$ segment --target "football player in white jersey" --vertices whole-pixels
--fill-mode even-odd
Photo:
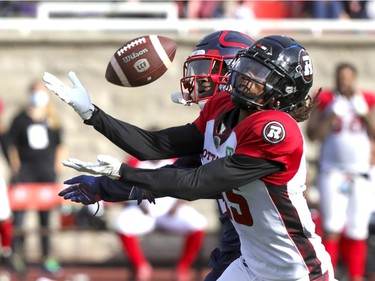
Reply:
[[[95,106],[71,103],[77,112],[86,113],[85,124],[91,125],[117,145],[141,159],[163,159],[201,153],[202,166],[190,170],[162,168],[153,170],[132,168],[108,156],[101,156],[93,163],[70,159],[64,164],[80,171],[106,175],[128,183],[140,186],[150,191],[188,200],[224,197],[228,213],[240,237],[242,256],[233,262],[218,280],[280,280],[285,281],[334,280],[332,265],[329,256],[316,232],[304,195],[306,176],[305,145],[303,135],[296,122],[307,118],[316,101],[307,96],[313,81],[313,66],[308,52],[295,40],[287,36],[273,35],[259,39],[245,51],[240,53],[229,74],[229,80],[223,90],[208,101],[197,119],[191,123],[154,132],[148,131],[111,117]],[[69,96],[75,100],[90,100],[85,88],[73,92],[81,98],[76,98],[63,88],[53,88],[58,96]],[[79,176],[64,182],[75,187],[80,187]],[[68,199],[71,188],[61,194]],[[87,109],[91,110],[91,114],[87,115]],[[112,137],[115,130],[117,137]]]
[[[172,100],[177,103],[187,105],[198,104],[201,109],[212,96],[221,91],[221,87],[227,83],[228,66],[239,51],[247,49],[254,41],[252,38],[240,32],[231,30],[221,30],[206,35],[198,42],[193,51],[186,59],[183,69],[183,76],[180,82],[181,92],[172,94]],[[140,199],[145,198],[144,191],[121,182],[104,177],[98,177],[82,176],[81,180],[86,189],[74,189],[74,201],[85,204],[93,204],[101,200],[113,202],[126,201],[130,199]],[[220,215],[219,219],[222,226],[222,233],[219,246],[211,252],[209,265],[212,269],[205,277],[204,281],[213,281],[217,279],[231,262],[240,256],[240,243],[238,235],[225,211],[223,201],[220,197],[217,201]],[[177,265],[176,280],[186,280],[188,276],[187,265],[193,261],[192,247],[186,243],[185,250],[181,257],[181,266]],[[170,167],[190,169],[201,165],[200,154],[180,158]],[[142,262],[138,258],[138,262],[134,260],[136,280],[144,280],[152,274],[148,266],[140,266]],[[124,247],[135,249],[140,249],[134,238],[132,243],[124,236],[120,236]],[[197,242],[189,238],[185,241],[193,245],[198,252]],[[198,220],[194,216],[188,215],[184,221]],[[151,203],[153,196],[158,197],[162,195],[152,195],[148,192],[147,197]],[[134,197],[129,197],[130,193],[139,195]],[[133,255],[140,256],[139,251]],[[133,190],[138,192],[129,192]],[[133,221],[138,219],[134,217]]]
[[[321,151],[319,157],[319,167],[317,184],[320,194],[320,206],[323,223],[324,235],[323,243],[331,256],[333,265],[336,266],[340,251],[351,281],[359,281],[363,279],[365,273],[368,230],[368,226],[373,203],[373,199],[370,175],[371,141],[375,136],[375,94],[370,92],[362,91],[356,88],[357,71],[354,65],[347,63],[342,63],[337,66],[335,75],[336,87],[333,91],[324,91],[319,95],[320,104],[312,114],[308,124],[308,135],[311,140],[319,140],[321,144]]]

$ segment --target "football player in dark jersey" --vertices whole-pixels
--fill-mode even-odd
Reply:
[[[147,131],[112,117],[90,103],[78,108],[78,103],[73,104],[75,110],[84,115],[85,123],[91,125],[118,146],[139,159],[162,159],[201,154],[202,166],[188,170],[164,168],[153,170],[132,168],[109,156],[98,156],[98,162],[93,163],[70,159],[64,164],[79,171],[108,176],[151,191],[187,200],[223,196],[227,212],[240,237],[241,247],[241,257],[232,262],[218,280],[320,280],[334,280],[332,264],[319,236],[315,232],[315,227],[303,193],[306,181],[306,166],[304,137],[296,122],[306,120],[316,103],[307,95],[313,83],[313,68],[311,59],[305,48],[292,38],[273,34],[259,39],[244,52],[240,52],[230,69],[227,83],[221,91],[209,100],[197,119],[191,123],[154,132]],[[75,76],[76,93],[88,101],[89,96]],[[48,86],[60,97],[70,95],[70,90]],[[76,177],[64,183],[74,186],[81,185],[80,178]],[[70,186],[63,194],[69,198]]]
[[[225,30],[212,33],[204,37],[198,42],[193,51],[186,60],[183,67],[183,76],[180,82],[181,91],[172,95],[172,101],[185,105],[198,104],[202,110],[207,101],[221,89],[227,82],[227,77],[228,67],[230,63],[239,51],[247,49],[254,41],[252,38],[238,31]],[[85,185],[85,189],[80,188],[75,191],[74,198],[75,202],[87,204],[92,204],[100,200],[116,202],[137,198],[139,199],[148,198],[151,202],[154,197],[159,197],[162,195],[153,195],[138,188],[131,189],[133,186],[126,185],[122,182],[105,177],[96,177],[84,176]],[[240,243],[238,235],[225,211],[225,205],[222,199],[218,199],[218,204],[222,229],[222,233],[220,246],[214,250],[211,254],[209,265],[212,269],[205,278],[205,281],[216,281],[229,264],[240,256]],[[182,168],[193,168],[201,165],[199,154],[192,156],[182,157],[169,167]],[[91,200],[87,201],[87,196],[91,196]]]

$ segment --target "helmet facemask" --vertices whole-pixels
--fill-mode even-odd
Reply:
[[[240,32],[231,30],[221,30],[209,34],[201,39],[197,44],[194,50],[184,63],[183,72],[183,77],[180,82],[181,94],[183,98],[183,102],[178,102],[187,105],[197,103],[202,109],[206,102],[214,96],[218,92],[222,90],[228,79],[228,66],[239,51],[246,50],[254,41],[252,38]]]
[[[241,108],[247,110],[264,108],[271,100],[270,93],[270,88],[266,81],[271,75],[271,69],[266,67],[257,61],[247,57],[240,57],[233,65],[229,72],[229,78],[228,82],[223,89],[233,95],[232,99],[235,104]]]
[[[218,87],[227,83],[227,65],[223,57],[219,57],[207,55],[193,55],[186,60],[183,71],[184,75],[180,82],[180,84],[182,95],[188,104],[196,103],[210,99],[212,95],[218,91]]]
[[[246,110],[254,110],[275,109],[288,112],[293,110],[302,101],[296,101],[297,86],[294,79],[288,72],[295,73],[299,69],[287,72],[285,70],[269,60],[254,56],[249,55],[249,53],[244,52],[235,59],[229,72],[228,84],[223,88],[233,95],[232,99],[235,105]],[[241,80],[247,80],[248,82],[241,85]]]

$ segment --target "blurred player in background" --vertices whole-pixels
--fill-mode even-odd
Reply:
[[[1,245],[0,252],[1,256],[0,263],[6,266],[11,270],[20,271],[24,271],[24,265],[20,259],[17,255],[13,253],[12,245],[13,235],[13,220],[8,193],[8,190],[5,178],[5,173],[0,174],[0,233]],[[0,140],[3,154],[7,164],[9,164],[8,151],[8,144],[5,125],[3,119],[4,106],[2,100],[0,100]]]
[[[152,280],[152,268],[144,255],[139,242],[138,237],[151,232],[156,229],[167,231],[167,232],[181,234],[185,236],[185,241],[180,258],[177,263],[175,275],[175,280],[180,281],[190,280],[190,269],[201,248],[202,243],[204,239],[205,230],[207,223],[205,217],[198,212],[184,201],[170,197],[156,198],[155,205],[144,199],[139,206],[136,202],[127,202],[125,206],[117,218],[115,225],[115,230],[119,235],[122,245],[135,269],[136,275],[136,280],[141,281]],[[130,157],[127,162],[129,166],[141,168],[154,169],[173,164],[174,159],[164,160],[160,160],[140,161],[133,157]]]
[[[371,218],[370,216],[369,228],[368,249],[369,249],[367,257],[367,280],[370,281],[375,281],[375,204],[373,204],[372,213]],[[371,163],[370,178],[372,182],[373,195],[372,195],[375,200],[375,141],[373,140],[372,139],[371,146]]]
[[[202,110],[207,101],[219,91],[221,87],[227,83],[227,73],[229,69],[229,64],[239,51],[246,50],[255,40],[240,32],[227,30],[212,33],[202,38],[197,44],[195,48],[185,61],[183,69],[183,77],[181,80],[181,93],[176,93],[171,96],[174,102],[186,105],[198,104]],[[218,203],[220,215],[220,221],[222,225],[222,235],[219,247],[212,252],[209,265],[213,270],[206,276],[205,281],[210,281],[217,280],[230,263],[240,256],[240,243],[238,235],[226,212],[224,201],[218,198]],[[100,194],[101,199],[113,201],[119,201],[128,199],[128,195],[119,185],[119,181],[112,181],[107,178],[98,177],[93,188],[98,189],[98,186],[104,190]],[[173,164],[177,168],[193,168],[201,165],[200,154],[195,156],[183,157]],[[112,194],[111,198],[103,198],[109,194]]]
[[[223,197],[231,220],[239,235],[241,243],[241,256],[230,264],[218,280],[300,280],[334,280],[331,261],[318,236],[303,194],[306,182],[305,147],[302,133],[297,123],[307,119],[316,102],[308,96],[313,80],[313,67],[309,54],[300,44],[290,37],[275,35],[262,38],[255,42],[244,52],[240,52],[230,70],[227,83],[221,92],[213,96],[206,104],[200,115],[193,123],[151,132],[111,117],[95,106],[90,116],[90,106],[75,103],[88,95],[77,78],[70,75],[76,87],[74,93],[82,97],[76,99],[69,88],[61,87],[61,82],[47,84],[59,97],[70,97],[70,103],[81,116],[85,116],[85,123],[93,126],[120,147],[137,158],[158,159],[201,154],[202,166],[189,170],[168,168],[154,169],[142,169],[130,167],[109,156],[100,156],[95,164],[73,159],[63,162],[68,166],[80,171],[109,176],[154,192],[188,200]],[[86,189],[80,176],[64,182],[72,185],[60,194],[69,198],[77,188]],[[118,137],[111,138],[115,132]]]
[[[332,259],[333,265],[337,264],[340,252],[351,281],[359,281],[363,280],[365,269],[369,219],[373,202],[372,190],[370,178],[371,139],[375,138],[375,94],[357,89],[356,85],[357,79],[357,71],[354,65],[347,63],[342,63],[336,66],[335,80],[336,86],[335,90],[322,92],[319,97],[320,103],[318,107],[312,114],[308,124],[307,133],[311,140],[319,140],[321,144],[321,151],[319,157],[319,167],[317,184],[320,195],[320,208],[323,222],[324,238],[324,244]]]
[[[61,161],[65,156],[65,150],[61,140],[62,129],[59,120],[52,102],[50,101],[50,97],[43,84],[39,82],[32,82],[28,90],[27,105],[13,118],[9,131],[9,156],[11,167],[13,183],[55,183],[58,174],[61,169]],[[45,270],[51,273],[55,273],[60,270],[60,265],[51,255],[51,251],[49,235],[46,231],[42,231],[40,239],[42,253],[43,266]],[[41,228],[45,230],[50,226],[50,210],[38,211]],[[15,251],[21,255],[25,255],[24,242],[24,237],[15,237],[13,242]],[[18,230],[22,229],[24,219],[25,211],[14,211],[14,222],[15,226]]]

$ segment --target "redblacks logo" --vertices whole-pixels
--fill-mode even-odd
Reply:
[[[270,143],[275,144],[279,143],[285,139],[286,134],[284,126],[280,123],[276,121],[270,121],[264,126],[263,131],[263,137],[266,141]]]

